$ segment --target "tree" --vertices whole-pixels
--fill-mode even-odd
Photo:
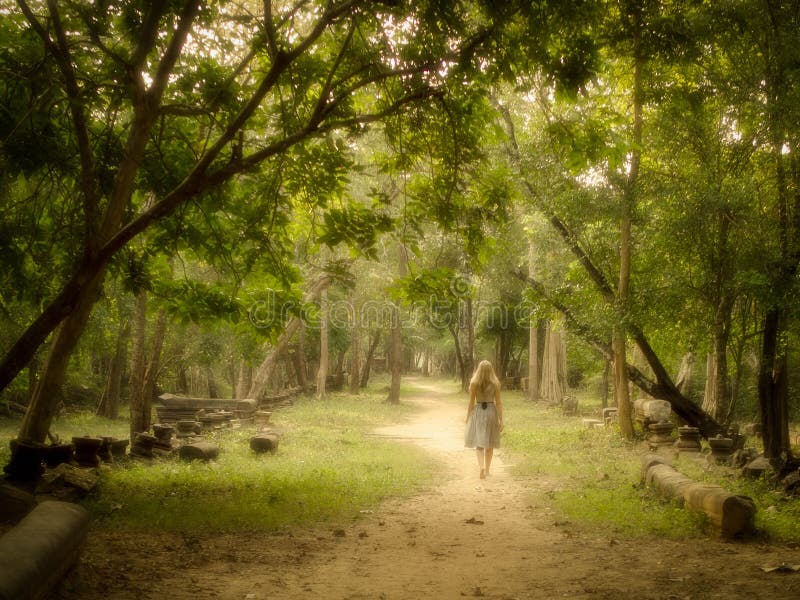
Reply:
[[[57,329],[19,437],[31,441],[43,440],[54,410],[53,398],[64,376],[68,359],[84,327],[111,262],[130,240],[176,213],[195,199],[209,197],[234,180],[246,180],[275,159],[295,151],[318,160],[327,149],[341,156],[336,139],[314,141],[339,130],[357,134],[364,126],[442,91],[436,65],[452,54],[441,31],[424,30],[426,5],[413,19],[420,26],[413,40],[397,32],[392,40],[383,25],[391,18],[399,22],[409,16],[400,8],[349,1],[320,3],[319,11],[302,3],[273,11],[272,3],[265,3],[263,14],[242,13],[227,1],[209,8],[194,0],[175,6],[162,2],[140,4],[130,1],[86,7],[49,2],[45,8],[18,0],[23,21],[16,18],[13,34],[31,48],[29,32],[37,34],[46,53],[34,59],[52,67],[53,82],[44,95],[32,87],[26,91],[32,105],[46,111],[58,106],[62,119],[44,123],[58,133],[63,156],[77,156],[76,164],[58,166],[77,171],[75,196],[67,199],[81,212],[85,229],[72,248],[74,265],[36,318],[7,351],[0,367],[0,389],[4,388],[29,361],[51,332]],[[225,37],[214,34],[225,28]],[[447,22],[435,20],[438,28]]]

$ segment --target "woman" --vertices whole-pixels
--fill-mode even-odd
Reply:
[[[503,429],[502,414],[502,406],[500,394],[500,383],[490,362],[484,359],[478,366],[471,379],[469,388],[470,392],[465,439],[465,447],[476,449],[478,463],[481,480],[489,475],[494,449],[500,447],[500,433]]]

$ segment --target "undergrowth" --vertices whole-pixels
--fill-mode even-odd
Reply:
[[[176,457],[159,459],[147,464],[131,459],[102,470],[98,491],[84,502],[99,527],[108,529],[195,532],[273,531],[285,528],[352,519],[386,497],[413,493],[432,480],[433,465],[422,450],[404,444],[399,452],[397,443],[363,435],[375,426],[400,420],[413,409],[407,405],[390,405],[384,402],[385,394],[381,391],[353,396],[341,393],[330,394],[323,402],[301,397],[293,405],[273,412],[272,421],[282,437],[276,453],[257,455],[250,450],[249,443],[255,428],[223,429],[214,433],[211,440],[220,446],[219,458],[208,463],[182,461]],[[58,431],[110,435],[103,423],[72,421],[68,417],[54,426]]]
[[[642,483],[640,457],[647,450],[643,440],[626,442],[615,427],[587,429],[579,417],[562,415],[559,409],[529,402],[519,392],[507,392],[504,396],[505,411],[504,452],[518,474],[537,478],[538,484],[532,486],[532,502],[544,504],[557,512],[556,520],[613,535],[632,537],[658,536],[681,539],[705,536],[709,533],[704,517],[684,509],[675,502],[660,497]],[[786,497],[776,491],[764,480],[746,480],[734,475],[731,469],[714,466],[700,467],[696,461],[682,459],[675,465],[679,470],[696,479],[720,484],[731,492],[752,497],[757,506],[756,527],[762,537],[775,541],[800,543],[800,500]],[[601,408],[580,400],[585,416],[596,418]]]
[[[283,436],[276,454],[256,455],[248,447],[253,428],[221,430],[213,436],[221,451],[216,461],[185,463],[176,458],[157,460],[149,465],[131,460],[102,471],[98,493],[85,501],[100,527],[128,530],[213,531],[265,531],[351,519],[389,496],[412,494],[432,482],[434,466],[428,455],[418,447],[364,435],[377,426],[399,421],[415,409],[408,404],[390,405],[385,402],[386,389],[377,386],[355,397],[344,393],[331,394],[324,402],[302,397],[292,406],[273,412],[273,423]],[[641,454],[647,450],[642,439],[627,443],[613,427],[586,429],[579,417],[562,415],[560,410],[528,402],[520,392],[504,392],[505,428],[503,436],[503,457],[519,475],[531,478],[531,503],[551,509],[557,522],[613,536],[637,537],[656,536],[684,539],[708,535],[704,518],[654,494],[641,480]],[[674,466],[696,480],[720,484],[729,491],[751,497],[757,505],[756,526],[764,539],[800,544],[800,500],[784,496],[766,480],[741,479],[730,469],[682,457]],[[74,435],[101,435],[128,436],[126,420],[113,421],[83,414],[71,414],[55,420],[52,430],[66,441]],[[19,420],[0,420],[0,441],[14,437],[19,427]],[[581,397],[584,416],[596,417],[600,409]],[[8,443],[1,443],[0,460],[8,462]]]

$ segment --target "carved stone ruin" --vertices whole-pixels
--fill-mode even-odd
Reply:
[[[277,433],[270,431],[265,431],[257,434],[252,437],[250,442],[250,446],[253,451],[257,453],[264,453],[269,452],[273,453],[277,450],[279,442],[279,437]]]
[[[103,439],[99,437],[81,436],[72,437],[72,441],[74,448],[74,456],[75,460],[79,465],[89,467],[97,467],[101,464],[101,460],[98,454],[103,443]]]
[[[679,437],[674,446],[678,452],[701,452],[700,434],[698,428],[689,426],[678,427]]]
[[[182,459],[189,460],[211,460],[217,457],[219,453],[219,447],[209,442],[199,441],[181,446],[179,454]]]
[[[201,426],[200,422],[193,419],[183,419],[176,422],[177,433],[177,437],[180,438],[192,437],[199,434],[201,430]]]
[[[651,450],[656,451],[661,448],[674,446],[675,441],[671,434],[675,425],[670,421],[658,421],[660,422],[650,423],[649,428],[651,434],[648,439],[648,443]]]
[[[272,413],[271,411],[257,410],[254,415],[254,424],[257,426],[262,426],[269,425]]]
[[[731,461],[731,457],[734,447],[733,448],[734,442],[733,438],[725,437],[720,434],[713,438],[709,438],[708,442],[711,449],[711,457],[717,464],[729,464]]]
[[[141,432],[136,435],[130,452],[131,456],[142,458],[153,458],[153,448],[157,438],[153,434]]]
[[[38,444],[30,444],[14,440],[10,441],[11,458],[8,464],[4,466],[4,470],[10,479],[22,481],[34,481],[38,479],[44,471],[43,458],[43,446]]]

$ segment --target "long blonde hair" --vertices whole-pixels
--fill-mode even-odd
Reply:
[[[474,386],[479,389],[485,389],[489,383],[494,384],[499,391],[500,387],[500,382],[495,372],[491,363],[487,360],[483,360],[478,365],[470,381],[470,387]]]

